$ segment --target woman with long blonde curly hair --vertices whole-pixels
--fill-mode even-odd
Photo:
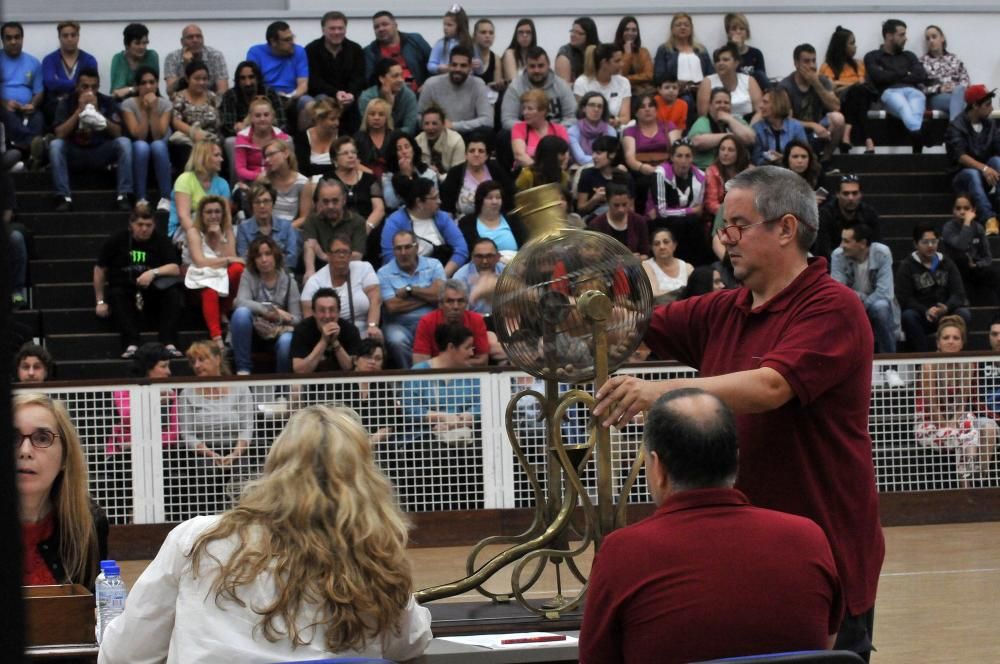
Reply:
[[[23,585],[47,585],[75,582],[91,588],[98,572],[99,561],[107,556],[108,523],[103,511],[91,501],[88,489],[87,465],[76,430],[63,404],[42,393],[17,394],[13,400],[15,461],[24,554]]]
[[[109,625],[99,655],[102,663],[160,660],[190,663],[220,661],[260,662],[355,654],[403,661],[421,655],[431,637],[429,611],[413,601],[411,568],[405,554],[408,524],[395,502],[389,482],[374,464],[368,437],[351,410],[312,405],[294,415],[270,451],[262,477],[248,485],[235,508],[217,517],[196,517],[172,530],[157,556],[132,588],[125,613]]]

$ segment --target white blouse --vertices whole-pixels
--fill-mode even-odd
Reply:
[[[217,607],[212,587],[215,565],[207,555],[196,577],[187,554],[198,537],[218,522],[219,516],[198,516],[181,524],[169,533],[156,557],[142,574],[129,594],[124,613],[112,621],[106,629],[99,653],[99,664],[141,664],[159,662],[170,664],[214,664],[220,661],[260,664],[283,661],[351,656],[408,660],[422,654],[431,638],[429,610],[416,604],[412,597],[401,615],[399,635],[391,632],[375,636],[361,652],[326,652],[324,635],[309,624],[319,615],[319,607],[305,606],[299,611],[300,635],[311,642],[294,650],[288,638],[271,643],[254,627],[261,619],[252,608],[265,606],[274,600],[275,588],[272,574],[262,574],[250,584],[239,588],[238,594],[245,607],[227,600]],[[236,545],[235,538],[212,542],[207,549],[223,562],[231,556]]]

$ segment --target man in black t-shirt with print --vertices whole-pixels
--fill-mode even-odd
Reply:
[[[301,374],[328,371],[349,371],[353,369],[353,359],[357,354],[357,350],[361,340],[357,327],[351,322],[340,317],[340,301],[337,292],[331,288],[319,288],[312,297],[312,306],[313,316],[304,319],[295,327],[291,344],[292,365],[294,373]]]
[[[178,335],[178,321],[182,305],[182,300],[179,261],[175,249],[166,236],[156,230],[152,207],[145,203],[137,203],[133,209],[129,222],[129,228],[112,235],[102,248],[93,272],[93,280],[96,302],[95,314],[101,318],[112,318],[121,335],[124,349],[122,357],[126,359],[133,357],[140,343],[140,314],[158,318],[158,339],[173,357],[184,357],[176,346]]]

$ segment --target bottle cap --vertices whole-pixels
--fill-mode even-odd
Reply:
[[[116,565],[112,565],[105,569],[106,576],[120,576],[120,568]]]
[[[114,566],[117,564],[115,560],[102,560],[99,565],[102,570],[108,567]]]

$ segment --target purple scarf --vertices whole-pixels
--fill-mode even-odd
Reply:
[[[609,125],[602,120],[596,125],[592,125],[585,119],[581,119],[577,124],[580,134],[580,138],[579,143],[584,152],[588,155],[592,155],[592,142],[601,136],[607,135]]]

